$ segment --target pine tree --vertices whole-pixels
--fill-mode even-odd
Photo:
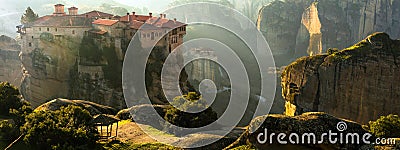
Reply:
[[[28,7],[25,12],[23,16],[21,18],[21,23],[24,24],[30,23],[36,21],[34,20],[38,19],[38,14],[35,14],[33,10],[29,7]]]

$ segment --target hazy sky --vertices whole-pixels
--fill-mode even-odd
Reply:
[[[160,12],[166,9],[167,8],[169,3],[173,1],[174,0],[113,0],[116,2],[131,6],[136,7],[145,7],[149,8],[150,11],[153,11]]]

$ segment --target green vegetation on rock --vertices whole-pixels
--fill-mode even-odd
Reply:
[[[378,119],[375,121],[370,121],[368,125],[369,126],[364,126],[364,127],[376,136],[379,137],[387,137],[391,138],[396,137],[400,137],[400,116],[391,114],[387,116],[382,116]]]
[[[53,111],[35,111],[26,117],[26,122],[21,128],[21,130],[24,135],[24,142],[28,144],[36,147],[42,149],[87,149],[95,146],[98,134],[94,127],[91,123],[92,117],[88,111],[83,109],[78,106],[73,106],[71,105],[67,107],[63,107],[59,110]]]
[[[20,108],[23,104],[23,103],[20,97],[20,94],[17,88],[7,82],[1,82],[0,85],[0,115],[10,116],[9,115],[9,114],[10,109],[16,109]]]
[[[164,118],[168,122],[177,126],[188,128],[196,128],[205,126],[210,124],[219,118],[217,118],[217,113],[212,110],[212,108],[207,106],[205,101],[201,96],[194,92],[190,92],[186,95],[185,95],[174,98],[173,105],[174,105],[180,108],[178,109],[173,106],[168,106],[170,107],[166,108],[166,112]],[[208,108],[203,111],[198,113],[192,113],[184,112],[184,111],[188,111],[203,110],[204,108]],[[170,131],[174,129],[166,127],[168,131],[168,132],[177,133],[174,131]]]

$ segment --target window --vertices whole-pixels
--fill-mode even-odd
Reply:
[[[72,30],[72,34],[75,34],[75,30]]]
[[[35,36],[30,37],[33,39],[34,37]]]
[[[177,33],[177,29],[174,29],[172,32],[173,35],[176,35]]]
[[[58,32],[58,30],[59,29],[55,28],[55,31]]]
[[[41,31],[41,28],[39,28],[39,31]]]
[[[30,46],[28,47],[32,47],[32,43],[27,44]]]
[[[50,31],[49,27],[48,29],[47,27],[47,31]]]

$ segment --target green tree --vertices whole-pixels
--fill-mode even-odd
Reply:
[[[0,122],[0,139],[9,142],[16,139],[19,135],[19,128],[14,124],[10,122],[12,121],[7,120],[3,120],[1,121]]]
[[[28,7],[25,12],[21,18],[21,21],[19,21],[23,24],[25,24],[30,23],[35,21],[39,18],[38,14],[35,14],[33,10],[29,7]]]
[[[390,137],[388,138],[395,137],[400,137],[400,116],[391,114],[387,116],[382,116],[378,119],[375,121],[370,121],[368,126],[367,129],[376,136],[379,137]]]
[[[83,109],[78,106],[69,105],[68,107],[63,107],[59,110],[53,111],[35,111],[26,117],[26,123],[21,128],[22,133],[25,135],[24,138],[25,143],[30,145],[34,145],[41,149],[89,149],[95,145],[98,135],[98,133],[95,129],[91,122],[92,121],[92,117],[88,111]]]
[[[0,115],[4,115],[9,116],[9,113],[10,109],[19,109],[23,104],[21,100],[19,90],[15,87],[7,82],[0,82]]]
[[[205,100],[199,95],[194,92],[189,92],[187,95],[179,96],[173,99],[173,106],[169,106],[166,110],[165,114],[164,119],[168,121],[168,122],[177,126],[188,128],[196,128],[205,126],[209,124],[210,124],[218,119],[217,116],[216,112],[213,111],[211,107],[208,107]],[[203,111],[198,113],[190,113],[188,112],[199,110],[203,110],[204,108],[208,108]],[[174,131],[170,131],[168,127],[166,127],[169,132],[176,133],[178,133]],[[174,106],[180,107],[178,108],[180,109],[175,108]]]

